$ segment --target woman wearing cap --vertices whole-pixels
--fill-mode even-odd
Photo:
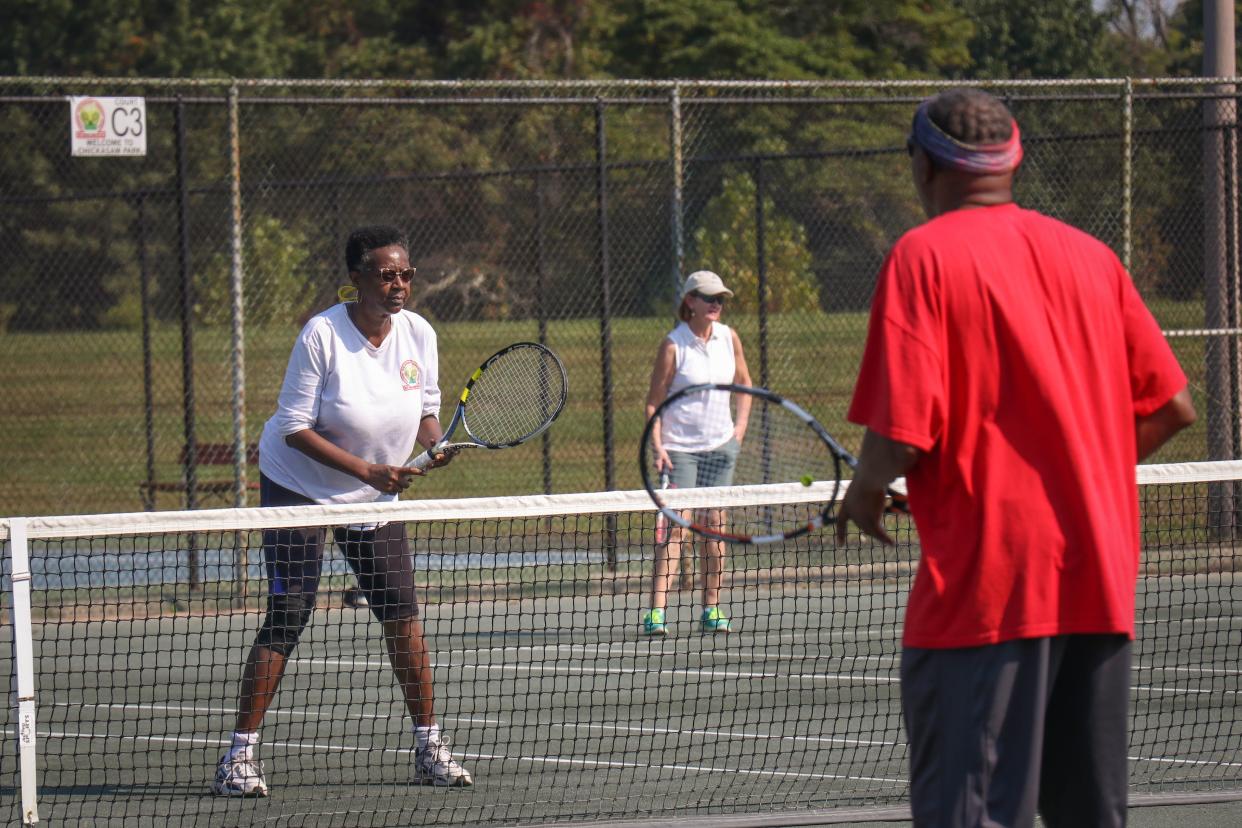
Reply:
[[[719,321],[725,300],[733,295],[715,272],[703,270],[690,274],[685,281],[678,315],[681,321],[662,341],[654,364],[646,406],[647,419],[667,396],[689,385],[705,383],[735,383],[749,386],[750,377],[738,333]],[[670,485],[681,488],[729,485],[749,415],[749,397],[739,395],[736,420],[729,418],[727,397],[722,398],[724,420],[733,422],[731,434],[708,433],[692,424],[676,429],[665,427],[655,441],[658,469],[668,474]],[[646,635],[663,636],[669,632],[665,612],[670,579],[678,574],[682,533],[680,527],[672,527],[668,543],[656,549],[650,607],[643,617],[643,630]],[[724,543],[707,539],[700,544],[703,585],[703,609],[700,622],[704,632],[728,633],[731,628],[729,618],[718,608],[724,560]],[[706,520],[716,524],[723,520],[722,510],[709,510]]]

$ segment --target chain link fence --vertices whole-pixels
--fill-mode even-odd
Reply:
[[[697,268],[713,269],[737,294],[724,319],[739,329],[754,380],[802,402],[851,447],[860,433],[843,420],[862,347],[869,295],[886,248],[921,219],[903,143],[916,102],[944,86],[926,83],[620,82],[506,83],[0,79],[0,376],[0,514],[23,515],[255,504],[253,444],[274,407],[292,341],[306,318],[330,305],[345,280],[344,239],[359,224],[392,223],[408,231],[417,275],[411,307],[429,318],[439,333],[446,399],[484,357],[513,340],[541,340],[561,354],[570,372],[571,402],[541,443],[469,459],[418,482],[418,496],[446,497],[638,487],[636,455],[650,370],[660,338],[673,324],[680,277]],[[1022,204],[1062,218],[1105,240],[1127,264],[1190,375],[1202,422],[1161,451],[1158,461],[1239,457],[1236,91],[1223,81],[1117,80],[993,84],[1022,125],[1026,157],[1017,185]],[[146,103],[147,153],[142,157],[73,158],[69,148],[70,96],[142,96]]]

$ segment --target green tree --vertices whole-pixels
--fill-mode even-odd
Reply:
[[[248,271],[245,275],[244,310],[246,326],[258,326],[282,322],[295,322],[304,309],[306,277],[309,255],[306,233],[286,227],[280,220],[268,215],[250,216],[246,224],[247,232],[244,244],[244,260]],[[213,256],[204,270],[199,274],[196,285],[196,316],[201,323],[208,325],[227,325],[231,317],[232,301],[230,292],[231,274],[231,253],[221,252]]]
[[[1092,0],[1027,0],[1015,3],[1010,0],[957,0],[961,10],[974,24],[974,33],[968,42],[971,60],[969,68],[961,76],[979,78],[1055,78],[1088,77],[1098,75],[1106,18],[1095,10]]]
[[[118,76],[278,76],[288,74],[299,33],[286,25],[296,9],[286,0],[267,3],[249,3],[242,0],[178,0],[168,3],[134,3],[123,0],[12,0],[0,58],[0,74],[17,75]]]
[[[747,173],[727,177],[720,192],[707,206],[693,235],[692,261],[697,261],[705,268],[719,271],[735,293],[732,303],[740,310],[750,312],[757,310],[759,273],[757,252],[756,183]],[[765,227],[766,299],[769,310],[778,312],[819,310],[819,291],[811,266],[812,260],[804,228],[788,217],[778,213],[771,198],[764,198]]]
[[[1183,76],[1194,76],[1202,73],[1204,46],[1204,0],[1185,0],[1170,14],[1165,35],[1166,49],[1170,57],[1165,74]],[[1235,47],[1239,48],[1242,55],[1242,10],[1237,9],[1235,4]]]
[[[273,0],[258,4],[240,0],[181,0],[164,3],[107,0],[11,0],[8,25],[0,41],[0,73],[21,75],[218,76],[259,77],[576,78],[626,77],[783,78],[934,76],[966,67],[971,60],[965,45],[974,27],[952,0],[791,0],[776,6],[760,0],[471,0],[448,4],[431,0]]]
[[[618,27],[612,45],[612,75],[655,78],[753,78],[788,79],[890,77],[939,74],[943,69],[965,66],[970,58],[963,44],[972,31],[971,24],[949,0],[819,0],[796,0],[776,6],[759,0],[628,0],[622,4],[625,22]]]

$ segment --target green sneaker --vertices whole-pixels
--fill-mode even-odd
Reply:
[[[644,634],[651,636],[663,636],[667,635],[667,625],[665,621],[664,609],[653,609],[644,614],[643,619],[643,628]]]
[[[718,607],[710,607],[705,609],[701,617],[702,628],[704,632],[723,633],[728,633],[731,629],[731,625],[729,619],[720,611]]]

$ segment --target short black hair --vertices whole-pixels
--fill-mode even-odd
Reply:
[[[1009,140],[1013,134],[1013,117],[1002,101],[984,90],[972,88],[956,88],[944,91],[935,96],[928,105],[927,114],[931,121],[949,136],[965,144],[976,145],[998,144]]]
[[[346,266],[349,272],[358,272],[370,251],[393,245],[400,246],[408,252],[409,245],[407,236],[397,228],[387,225],[374,225],[357,228],[350,233],[345,249]]]

